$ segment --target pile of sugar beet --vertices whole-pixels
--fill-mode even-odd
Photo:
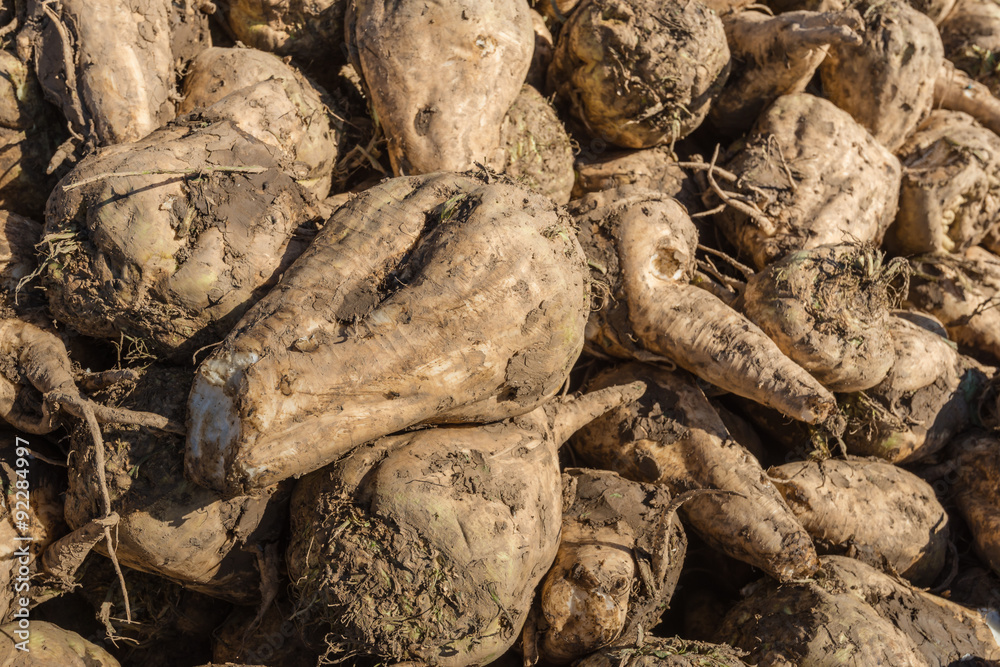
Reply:
[[[0,665],[9,666],[391,665],[533,667],[1000,665],[1000,113],[1000,4],[979,0],[560,0],[3,0],[0,7]]]

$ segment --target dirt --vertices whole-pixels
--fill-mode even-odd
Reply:
[[[568,468],[563,473],[564,503],[570,503],[563,517],[564,525],[572,521],[583,527],[584,531],[608,527],[633,535],[634,540],[631,552],[636,564],[636,575],[633,581],[614,581],[607,577],[604,570],[588,571],[593,562],[583,563],[565,573],[582,589],[593,588],[603,599],[628,591],[627,614],[621,630],[626,641],[640,628],[644,631],[654,627],[669,604],[678,581],[687,548],[687,540],[676,514],[677,506],[671,504],[670,494],[662,486],[633,482],[608,471]]]
[[[104,432],[107,482],[113,510],[123,518],[118,527],[117,556],[125,565],[170,579],[211,596],[249,604],[259,597],[260,578],[257,556],[252,552],[257,546],[276,541],[281,535],[288,492],[273,488],[258,498],[239,497],[227,500],[184,479],[184,439],[140,427],[106,426]],[[125,382],[97,395],[95,399],[133,409],[150,410],[184,422],[186,396],[193,372],[187,369],[151,367],[143,371],[137,383]],[[75,528],[102,514],[100,493],[94,481],[94,450],[87,430],[80,428],[74,433],[72,463],[66,502],[67,522]]]
[[[644,641],[638,644],[618,646],[601,650],[579,662],[577,667],[743,667],[747,664],[740,660],[746,653],[726,645],[676,638],[646,637]]]
[[[357,650],[393,661],[418,660],[442,665],[483,664],[497,657],[516,640],[536,586],[554,558],[559,527],[560,489],[555,451],[537,441],[538,436],[506,423],[489,426],[440,428],[385,438],[356,450],[341,461],[305,478],[297,488],[292,513],[292,538],[287,557],[301,610],[335,653],[350,654]],[[525,468],[537,471],[529,479],[522,475]]]
[[[124,665],[142,665],[146,667],[175,667],[211,655],[213,629],[223,622],[233,605],[184,588],[159,576],[128,569],[124,570],[134,622],[130,623],[124,619],[122,598],[118,578],[110,561],[102,555],[90,554],[75,576],[80,586],[73,595],[83,598],[86,610],[101,627],[90,639],[99,643],[105,630],[112,629],[117,642],[105,641],[102,645]],[[62,598],[53,601],[53,605],[68,606],[69,600]]]
[[[982,371],[959,354],[946,339],[908,322],[893,318],[892,333],[897,357],[909,360],[896,365],[879,385],[864,392],[840,395],[839,402],[847,423],[843,438],[849,452],[858,455],[874,455],[897,463],[912,462],[928,457],[943,448],[951,438],[968,425],[974,414],[976,397],[988,380]],[[909,363],[920,364],[918,372]]]

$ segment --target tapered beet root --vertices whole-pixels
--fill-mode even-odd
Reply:
[[[202,13],[179,13],[172,0],[148,0],[136,6],[118,2],[93,3],[86,0],[70,0],[54,5],[37,0],[31,0],[27,11],[37,22],[37,31],[31,23],[35,67],[47,97],[59,106],[79,140],[88,147],[137,141],[175,117],[176,68],[200,49],[184,42],[203,43],[205,30],[190,30],[189,22],[208,22]]]
[[[187,464],[190,477],[218,490],[260,489],[287,477],[313,471],[364,442],[421,422],[493,421],[532,410],[558,392],[582,348],[588,302],[585,260],[570,219],[547,198],[486,176],[443,174],[389,180],[357,197],[336,212],[276,288],[244,320],[200,368],[191,393]]]
[[[647,392],[641,399],[615,409],[582,429],[573,440],[574,451],[590,465],[613,470],[632,480],[665,484],[675,496],[692,489],[713,489],[688,500],[680,510],[697,533],[710,544],[733,557],[760,568],[781,581],[809,576],[819,564],[811,539],[753,457],[733,439],[692,377],[638,364],[628,364],[599,374],[588,385],[594,389],[619,383],[622,378],[638,378],[647,384]]]
[[[812,423],[823,422],[835,407],[833,396],[803,369],[787,358],[759,328],[708,291],[690,284],[694,272],[697,231],[679,202],[650,190],[604,191],[579,200],[570,208],[581,228],[580,238],[590,260],[593,278],[609,292],[591,315],[587,328],[587,348],[606,356],[673,363],[722,388],[770,406],[795,419]]]

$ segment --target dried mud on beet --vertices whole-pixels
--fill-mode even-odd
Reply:
[[[735,667],[1000,666],[1000,169],[1000,10],[989,0],[578,0],[18,0],[0,5],[0,665],[32,667]]]

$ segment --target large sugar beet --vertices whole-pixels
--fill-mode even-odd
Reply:
[[[932,108],[934,81],[945,57],[942,41],[932,20],[902,0],[859,2],[858,9],[863,13],[864,25],[861,42],[834,44],[820,69],[824,92],[831,101],[848,112],[879,141],[890,150],[895,151]]]
[[[475,163],[486,163],[499,143],[501,122],[520,91],[531,63],[535,39],[527,3],[502,0],[438,0],[432,3],[389,3],[373,0],[352,0],[348,8],[346,26],[352,61],[367,90],[373,113],[384,128],[394,172],[398,175],[422,174],[442,170],[458,171],[472,168]]]
[[[586,265],[570,219],[548,199],[485,175],[477,177],[445,173],[388,180],[339,208],[283,279],[200,367],[191,395],[187,463],[190,476],[209,487],[231,491],[264,488],[284,478],[316,470],[361,443],[421,422],[492,421],[530,411],[557,392],[582,348],[588,305]]]
[[[493,161],[494,168],[525,186],[548,196],[558,203],[565,203],[569,201],[574,182],[573,150],[570,138],[555,111],[548,102],[533,86],[524,85],[504,119],[500,133],[501,141]]]
[[[973,532],[976,550],[984,562],[1000,575],[1000,483],[1000,439],[982,432],[970,432],[956,439],[952,446],[953,459],[957,465],[958,482],[952,490],[955,496],[958,507]]]
[[[558,399],[521,417],[486,426],[441,427],[383,438],[357,449],[340,461],[303,479],[293,494],[292,537],[286,558],[301,608],[330,632],[325,637],[332,648],[378,656],[393,662],[415,660],[444,667],[487,664],[498,658],[517,640],[538,584],[557,555],[563,499],[556,449],[577,427],[611,407],[642,393],[642,384],[635,383],[572,399]]]
[[[858,561],[838,556],[827,556],[822,559],[823,566],[814,579],[780,587],[766,580],[755,585],[748,596],[729,613],[718,638],[750,652],[748,662],[761,665],[885,665],[921,667],[925,665],[952,665],[968,656],[989,660],[1000,660],[1000,649],[981,614],[919,590]]]
[[[712,105],[709,118],[713,127],[729,136],[736,136],[749,129],[761,112],[779,96],[804,91],[832,45],[857,45],[862,41],[855,30],[860,28],[860,17],[854,11],[830,12],[788,11],[775,16],[758,10],[755,6],[744,11],[721,12],[734,64],[725,88]]]
[[[976,397],[987,379],[973,361],[958,353],[947,339],[899,317],[892,317],[890,321],[890,336],[895,349],[896,362],[884,380],[869,390],[840,396],[840,403],[848,421],[844,437],[848,451],[856,455],[877,456],[895,463],[912,462],[928,456],[944,447],[952,437],[969,425],[974,414]]]
[[[41,219],[46,197],[56,179],[46,173],[48,163],[64,138],[61,125],[52,109],[43,99],[41,90],[32,67],[6,51],[0,51],[0,209],[7,211]]]
[[[971,247],[964,253],[949,255],[942,254],[921,256],[913,259],[914,273],[908,300],[913,306],[929,313],[941,320],[953,341],[1000,360],[1000,311],[994,305],[1000,292],[1000,257],[979,247]]]
[[[48,204],[44,237],[48,243],[43,280],[54,315],[84,334],[117,339],[124,335],[145,339],[163,353],[188,359],[193,351],[222,338],[248,307],[264,294],[305,245],[293,238],[297,228],[315,215],[302,190],[288,173],[293,171],[281,153],[238,129],[232,121],[195,121],[169,126],[136,143],[110,147],[81,162],[56,188]]]
[[[728,238],[760,268],[792,251],[812,248],[823,244],[868,241],[878,244],[896,215],[901,169],[899,161],[848,114],[824,99],[803,93],[782,96],[761,115],[746,141],[726,166],[746,184],[773,229],[764,229],[743,211],[730,208],[715,217]]]
[[[229,0],[227,16],[228,22],[237,38],[251,47],[285,56],[292,56],[304,63],[342,62],[346,60],[344,45],[344,18],[348,0]]]
[[[883,460],[852,458],[845,460],[806,461],[789,463],[767,470],[768,476],[806,529],[827,553],[857,553],[856,557],[874,565],[886,562],[897,572],[918,585],[931,585],[944,565],[949,539],[948,517],[930,485],[911,473]]]
[[[808,371],[829,390],[841,392],[863,390],[875,386],[886,376],[895,359],[889,331],[890,308],[895,298],[889,283],[907,268],[905,260],[897,260],[884,266],[882,254],[870,245],[844,244],[823,246],[794,252],[775,262],[750,278],[742,296],[742,311],[772,339],[785,354]]]
[[[686,554],[687,538],[671,506],[670,493],[664,487],[628,480],[610,471],[570,468],[563,473],[564,515],[559,549],[554,563],[539,590],[538,604],[543,616],[538,643],[539,653],[547,663],[566,664],[611,644],[632,627],[654,627],[672,598]]]
[[[77,633],[65,630],[51,623],[42,621],[32,621],[27,631],[16,622],[0,626],[0,660],[9,667],[120,667],[119,663],[105,650],[85,639]],[[26,643],[19,647],[21,641]]]

